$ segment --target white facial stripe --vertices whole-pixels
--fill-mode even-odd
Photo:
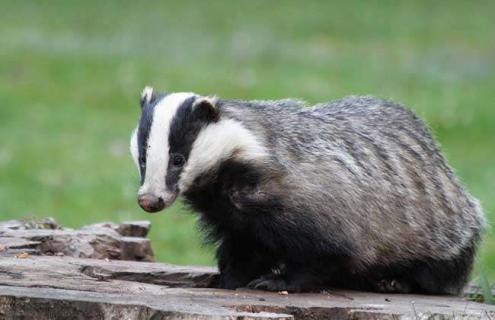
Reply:
[[[130,150],[132,157],[133,160],[137,167],[139,168],[139,162],[138,158],[139,156],[137,138],[137,127],[133,132],[131,136],[130,145]]]
[[[168,141],[170,126],[172,120],[178,109],[185,100],[196,95],[192,93],[175,93],[169,95],[164,98],[155,106],[152,123],[148,140],[148,147],[146,157],[146,169],[144,182],[140,189],[139,193],[142,194],[150,192],[157,196],[160,196],[166,200],[169,195],[166,188],[165,181],[169,158],[169,146]]]
[[[179,181],[179,189],[182,192],[188,189],[199,175],[213,168],[222,161],[227,159],[233,155],[234,151],[238,151],[235,156],[247,160],[261,159],[267,156],[266,151],[259,139],[256,137],[239,122],[231,119],[226,119],[209,125],[200,132],[192,147],[186,166],[184,168]]]

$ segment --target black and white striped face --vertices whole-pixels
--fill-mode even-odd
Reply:
[[[171,205],[178,196],[189,188],[197,177],[218,165],[222,161],[232,157],[234,153],[238,157],[248,159],[258,158],[265,155],[264,149],[259,142],[240,122],[230,119],[222,119],[214,98],[202,97],[193,93],[176,93],[155,95],[152,89],[147,87],[143,92],[141,99],[142,114],[137,127],[132,134],[130,150],[141,175],[141,186],[138,193],[138,202],[143,209],[149,212],[155,212]]]
[[[189,160],[193,145],[200,132],[210,124],[218,121],[218,113],[212,99],[204,98],[192,93],[178,93],[154,95],[152,89],[147,87],[143,92],[141,99],[142,114],[138,126],[131,137],[131,152],[135,162],[139,169],[141,177],[141,185],[138,195],[139,203],[144,210],[151,212],[158,211],[172,204],[179,194],[185,181],[179,181]]]

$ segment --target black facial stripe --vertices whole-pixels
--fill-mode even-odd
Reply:
[[[164,98],[167,94],[160,94],[153,98],[149,103],[145,103],[142,108],[142,112],[141,117],[139,123],[137,135],[138,149],[138,162],[140,167],[141,181],[141,186],[144,182],[146,170],[146,156],[148,144],[148,140],[153,120],[154,111],[156,104]]]
[[[192,146],[202,128],[207,125],[207,121],[203,118],[201,116],[200,112],[193,110],[193,105],[196,98],[192,97],[185,100],[179,108],[171,122],[169,138],[170,155],[180,154],[188,161]],[[175,167],[170,160],[169,162],[166,180],[167,187],[171,190],[176,190],[178,181],[183,168],[184,167]]]

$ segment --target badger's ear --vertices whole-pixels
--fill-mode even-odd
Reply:
[[[193,107],[194,112],[197,113],[198,117],[208,122],[214,122],[218,121],[219,117],[219,112],[217,104],[217,97],[200,97],[194,102]]]
[[[146,86],[141,93],[140,102],[141,109],[143,109],[145,105],[149,103],[154,99],[154,95],[153,88],[149,86]]]

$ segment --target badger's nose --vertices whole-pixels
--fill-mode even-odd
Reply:
[[[139,195],[138,200],[139,205],[146,211],[149,212],[157,212],[161,210],[165,207],[165,203],[163,199],[160,197],[155,196],[150,194],[141,194],[143,195]]]

